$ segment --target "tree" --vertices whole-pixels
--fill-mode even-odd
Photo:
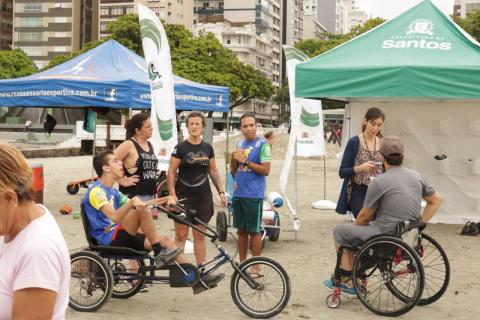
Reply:
[[[129,49],[139,55],[144,56],[143,52],[142,43],[139,20],[138,16],[134,14],[128,14],[118,18],[117,20],[112,22],[107,25],[107,32],[111,34],[106,39],[113,39]]]
[[[328,33],[323,34],[327,40],[322,40],[308,39],[300,42],[295,45],[296,48],[302,51],[306,54],[311,58],[323,53],[334,48],[343,43],[370,30],[375,27],[384,22],[385,20],[381,18],[368,19],[363,25],[354,27],[349,33],[340,35],[336,35]]]
[[[34,63],[28,57],[24,52],[19,49],[14,50],[4,50],[0,51],[0,79],[8,79],[22,77],[30,75],[38,72],[38,69]]]
[[[480,40],[480,11],[474,11],[469,13],[465,19],[463,19],[459,17],[453,17],[455,22],[463,29],[479,42]]]

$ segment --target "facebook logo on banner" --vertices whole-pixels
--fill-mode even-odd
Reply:
[[[117,99],[117,88],[106,88],[105,91],[105,101],[116,101]]]

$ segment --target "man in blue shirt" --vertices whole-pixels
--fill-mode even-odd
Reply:
[[[145,206],[150,205],[162,205],[175,203],[173,197],[166,197],[143,202],[137,196],[130,199],[114,188],[115,183],[123,176],[123,164],[110,150],[93,157],[93,165],[99,179],[90,186],[82,202],[91,228],[91,234],[100,245],[127,247],[137,250],[153,250],[155,258],[156,265],[160,267],[178,257],[181,252],[169,237],[158,235],[156,229],[151,212]],[[137,232],[141,229],[142,233]]]
[[[263,203],[266,187],[266,178],[270,171],[270,163],[272,159],[270,146],[266,140],[256,135],[256,122],[253,114],[244,114],[240,119],[240,128],[245,139],[239,142],[236,150],[232,153],[231,164],[231,172],[234,177],[233,210],[233,226],[238,229],[238,244],[240,260],[242,263],[247,257],[249,237],[251,242],[252,256],[260,256],[261,252],[261,238],[260,229]],[[259,270],[252,267],[251,273],[258,275]]]

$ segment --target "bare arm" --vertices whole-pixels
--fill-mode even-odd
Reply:
[[[57,294],[55,291],[41,288],[25,288],[27,289],[18,290],[13,293],[13,306],[12,315],[14,320],[23,320],[34,319],[43,320],[52,319],[54,311]]]
[[[133,146],[132,142],[128,140],[126,140],[117,147],[114,151],[115,156],[120,160],[121,160],[124,165],[125,168],[126,166],[125,164],[128,157]],[[139,177],[138,175],[134,175],[130,177],[124,177],[120,179],[117,181],[120,186],[127,187],[135,185],[139,181]]]
[[[130,210],[134,209],[137,205],[141,206],[146,204],[142,202],[136,197],[134,197],[127,202],[121,207],[117,210],[110,204],[108,203],[104,205],[100,208],[100,211],[104,214],[111,220],[115,223],[117,223],[117,224],[123,220]]]
[[[428,222],[435,214],[439,208],[441,203],[441,198],[439,193],[437,192],[436,192],[432,195],[423,197],[423,198],[427,203],[422,215],[422,220],[424,223],[428,223]]]
[[[363,226],[368,225],[369,222],[372,221],[373,218],[376,210],[364,207],[363,207],[359,213],[354,224],[356,225]]]
[[[231,171],[234,173],[237,171],[239,163],[240,164],[244,164],[247,160],[247,156],[246,158],[241,149],[237,149],[236,151],[232,153]],[[268,176],[270,171],[270,162],[264,162],[259,164],[251,162],[249,162],[248,167],[254,172],[261,175]],[[234,167],[235,165],[235,169],[234,171]]]
[[[231,156],[230,166],[230,170],[233,176],[237,172],[238,168],[238,163],[235,159],[233,155],[239,151],[237,150],[233,152]]]
[[[218,192],[223,192],[223,187],[222,189],[221,181],[217,166],[214,158],[211,158],[209,162],[208,173],[214,185]]]
[[[176,174],[181,162],[181,160],[177,158],[171,156],[167,175],[167,183],[169,195],[173,196],[177,201],[177,199],[175,189],[175,178]]]

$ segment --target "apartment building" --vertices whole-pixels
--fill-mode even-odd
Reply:
[[[223,17],[224,11],[224,0],[194,0],[194,24],[202,22],[211,17]]]
[[[476,11],[480,11],[480,0],[455,0],[454,5],[453,15],[461,18],[465,19],[469,13]]]
[[[51,59],[58,55],[67,55],[82,48],[83,44],[97,39],[98,11],[98,0],[15,0],[13,8],[13,48],[19,48],[25,52],[34,62],[40,68],[45,67]]]
[[[164,21],[171,24],[180,24],[185,26],[186,28],[191,29],[193,24],[194,16],[194,0],[100,0],[100,12],[99,35],[100,40],[108,35],[107,30],[108,23],[115,21],[121,16],[132,13],[137,14],[137,4],[141,4],[146,6],[156,13],[157,16]]]
[[[7,50],[11,49],[12,45],[13,27],[13,0],[8,1],[1,1],[0,14],[0,50]]]
[[[342,4],[342,0],[318,0],[317,11],[317,20],[326,28],[329,33],[336,34],[344,34],[344,9]]]
[[[356,5],[355,0],[342,0],[342,4],[344,13],[344,33],[350,32],[353,28],[357,26],[362,25],[368,20],[368,16],[366,12],[359,9]]]

